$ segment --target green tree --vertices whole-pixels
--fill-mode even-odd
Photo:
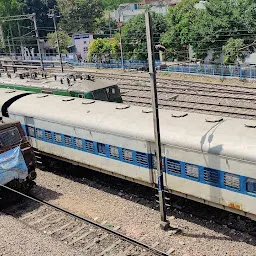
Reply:
[[[189,41],[192,46],[197,58],[203,58],[206,56],[209,49],[214,50],[214,59],[218,58],[222,52],[224,46],[227,44],[226,51],[230,55],[241,44],[248,45],[247,51],[252,53],[253,49],[252,41],[254,42],[256,30],[256,6],[253,0],[212,0],[205,3],[205,9],[198,10],[197,15],[190,28],[189,37]],[[234,50],[227,50],[230,46]],[[229,41],[230,37],[234,40]],[[228,61],[234,60],[233,57]],[[243,39],[241,41],[235,39]]]
[[[106,38],[102,39],[101,38],[94,40],[89,46],[88,55],[89,61],[95,61],[99,62],[103,60],[106,60],[113,59],[117,58],[119,51],[119,42],[116,40],[110,40]]]
[[[190,38],[189,36],[190,28],[194,21],[198,11],[195,7],[194,9],[195,4],[199,2],[199,0],[183,0],[183,1],[174,6],[169,7],[168,12],[166,17],[167,23],[167,31],[161,37],[161,42],[167,49],[166,53],[166,57],[171,59],[175,58],[183,60],[187,58],[187,50],[190,43]]]
[[[145,15],[141,14],[136,16],[131,19],[123,26],[122,31],[123,49],[125,58],[132,59],[147,60],[147,47],[146,36]],[[154,35],[154,40],[155,44],[159,44],[161,34],[166,31],[166,21],[164,17],[160,14],[153,13],[152,16],[153,25],[152,27]]]
[[[23,0],[23,11],[25,14],[29,14],[34,13],[36,14],[37,24],[37,25],[39,29],[39,35],[42,37],[46,35],[49,30],[49,29],[53,28],[53,23],[52,19],[49,18],[47,14],[48,14],[49,9],[53,9],[57,3],[56,0],[46,0],[48,1],[42,0]]]
[[[21,0],[0,0],[0,16],[9,16],[21,14],[23,5]]]
[[[57,5],[61,15],[60,25],[63,30],[69,33],[88,32],[92,33],[95,27],[96,19],[102,16],[103,9],[102,0],[57,0]]]
[[[103,34],[109,37],[113,37],[117,30],[117,25],[116,21],[115,21],[109,17],[105,16],[102,17],[97,19],[96,18],[96,22],[94,32],[96,34]]]
[[[72,40],[69,36],[68,34],[63,31],[58,31],[59,44],[61,53],[67,53],[68,51],[67,52],[68,47],[72,44]],[[56,33],[48,33],[47,36],[48,42],[51,47],[56,49],[57,51],[57,44],[56,37]]]
[[[243,39],[238,39],[230,38],[227,43],[223,48],[223,52],[225,55],[224,64],[227,64],[234,63],[239,60],[243,61],[245,58],[245,51],[247,47],[245,46],[244,41]]]

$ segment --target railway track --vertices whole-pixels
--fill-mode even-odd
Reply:
[[[184,81],[168,79],[157,79],[158,83],[159,103],[160,107],[183,111],[204,113],[206,114],[217,115],[247,119],[254,119],[256,116],[256,109],[254,105],[256,101],[256,88],[245,87],[232,85],[225,85]],[[122,97],[125,103],[146,106],[151,106],[151,91],[148,78],[146,77],[123,74],[108,74],[101,72],[96,72],[95,75],[99,77],[112,79],[114,78],[120,81],[119,85],[122,93]]]
[[[172,99],[166,100],[159,98],[159,106],[163,108],[192,112],[190,111],[193,110],[196,112],[199,112],[207,114],[211,114],[224,116],[240,118],[247,119],[256,119],[256,108],[250,108],[239,106],[234,107],[222,104],[209,103],[207,104],[201,102],[193,101],[172,101]],[[143,106],[151,106],[151,100],[150,96],[143,96],[137,97],[129,95],[122,95],[123,102],[127,104],[135,104]]]
[[[246,86],[234,85],[223,84],[213,83],[207,83],[201,82],[187,81],[168,78],[161,78],[157,77],[157,82],[159,85],[163,84],[168,85],[169,89],[176,85],[184,88],[187,87],[195,90],[198,89],[214,89],[219,91],[224,90],[227,92],[235,92],[238,94],[242,94],[247,92],[256,94],[256,88]],[[149,79],[148,77],[130,74],[122,74],[118,73],[116,74],[112,73],[87,71],[85,73],[93,74],[97,77],[99,78],[110,79],[120,80],[120,82],[128,81],[149,83]]]
[[[109,225],[107,221],[105,221],[99,224],[87,218],[81,217],[67,211],[58,207],[30,196],[26,196],[27,199],[4,210],[5,213],[14,217],[23,223],[58,240],[81,251],[86,255],[95,256],[123,256],[127,255],[134,256],[155,256],[159,255],[166,256],[171,254],[171,250],[164,252],[157,249],[159,242],[154,243],[150,246],[143,243],[143,240],[146,236],[138,240],[126,236],[118,232],[121,227]],[[33,199],[33,203],[31,203],[30,199]]]
[[[158,93],[169,93],[183,95],[187,95],[191,96],[191,95],[203,97],[211,97],[221,99],[226,99],[243,100],[247,100],[249,101],[256,100],[256,92],[254,93],[248,93],[240,94],[236,92],[223,91],[219,92],[218,90],[212,89],[205,90],[201,89],[197,90],[189,88],[184,88],[177,86],[178,87],[173,87],[172,86],[171,91],[169,86],[158,86]],[[151,90],[150,86],[145,86],[137,85],[126,83],[120,83],[119,86],[122,90],[133,91],[137,91],[150,92]]]

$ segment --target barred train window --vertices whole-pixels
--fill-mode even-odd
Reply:
[[[199,170],[198,166],[190,164],[186,164],[185,167],[185,172],[188,177],[197,178],[198,180],[199,176]]]
[[[142,166],[146,166],[147,168],[148,164],[148,158],[146,153],[138,152],[136,152],[136,160],[138,164]]]
[[[110,156],[117,158],[119,158],[119,152],[118,147],[113,146],[109,146]]]
[[[55,133],[54,134],[54,138],[55,142],[60,143],[62,143],[62,138],[61,134]]]
[[[78,138],[75,138],[74,140],[75,146],[76,148],[81,149],[83,148],[83,144],[82,139]]]
[[[37,128],[36,130],[36,134],[37,138],[38,138],[42,139],[43,137],[43,131],[41,129]]]
[[[248,178],[247,177],[246,184],[246,188],[247,192],[256,194],[256,179]]]
[[[86,140],[85,142],[85,146],[86,150],[90,152],[94,152],[94,146],[92,141]]]
[[[45,131],[45,139],[48,141],[52,141],[52,133],[49,131]]]
[[[28,135],[32,137],[35,137],[35,128],[30,126],[28,126]]]
[[[127,161],[132,162],[133,160],[132,151],[127,149],[122,149],[122,151],[123,159]]]
[[[101,143],[97,143],[97,148],[99,153],[102,154],[106,155],[106,148],[105,144]]]
[[[0,144],[2,147],[7,146],[13,146],[11,145],[19,144],[21,140],[21,137],[19,132],[16,126],[12,128],[0,131]]]
[[[228,187],[236,189],[240,189],[240,179],[238,175],[227,173],[225,173],[224,176],[224,185]]]
[[[64,142],[66,146],[72,147],[72,137],[70,136],[64,135]]]

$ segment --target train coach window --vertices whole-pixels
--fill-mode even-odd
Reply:
[[[54,134],[54,141],[60,144],[62,143],[62,138],[61,134],[55,133]]]
[[[75,138],[74,140],[75,146],[76,148],[81,149],[83,148],[83,144],[82,139],[78,138]]]
[[[72,147],[72,137],[70,136],[64,135],[64,144],[69,147]]]
[[[179,161],[175,161],[175,160],[168,159],[167,162],[167,170],[172,173],[179,174],[181,174],[181,166]]]
[[[124,159],[126,161],[133,162],[133,160],[132,151],[127,149],[122,149],[123,160]]]
[[[256,194],[256,179],[254,179],[248,178],[246,182],[246,188],[247,192]]]
[[[85,146],[86,150],[90,152],[94,152],[94,146],[92,141],[86,140],[85,142]]]
[[[30,126],[27,127],[28,136],[33,137],[35,137],[35,128]]]
[[[195,165],[190,164],[186,164],[185,166],[185,170],[186,176],[198,179],[199,177],[199,168]]]
[[[109,146],[110,157],[111,156],[115,158],[119,158],[119,152],[118,147],[113,146]]]
[[[36,137],[42,139],[43,137],[43,131],[41,129],[37,128],[36,131]]]
[[[146,153],[136,152],[136,160],[138,164],[142,166],[146,166],[147,168],[148,164],[148,158]]]
[[[228,187],[236,189],[240,189],[240,177],[238,175],[227,173],[225,173],[224,176],[224,185]]]
[[[48,141],[52,141],[52,133],[49,131],[45,131],[45,139]]]
[[[219,183],[219,172],[217,170],[208,168],[204,168],[204,180],[205,182],[218,185]]]
[[[97,147],[98,153],[105,155],[106,155],[106,145],[102,143],[97,143]]]
[[[21,140],[21,137],[19,132],[17,128],[18,127],[14,127],[9,129],[0,131],[0,144],[2,147],[16,145],[14,144],[19,144]]]

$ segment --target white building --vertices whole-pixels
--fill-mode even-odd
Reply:
[[[119,20],[120,17],[120,22],[126,22],[130,19],[137,15],[145,13],[145,8],[142,8],[141,5],[140,5],[136,3],[131,3],[133,4],[121,4],[118,9],[110,13],[110,17],[114,20]],[[161,15],[166,15],[168,11],[168,5],[166,4],[164,5],[160,5],[152,6],[150,10],[153,12],[163,14]]]
[[[76,50],[76,52],[77,56],[81,56],[82,60],[88,60],[88,49],[89,45],[93,40],[93,34],[75,34],[72,39],[73,41],[73,45],[75,46]]]

